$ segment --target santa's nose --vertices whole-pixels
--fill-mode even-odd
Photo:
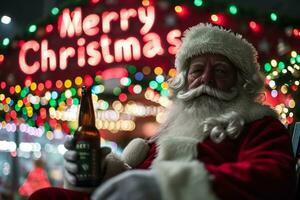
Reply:
[[[202,75],[201,80],[202,84],[211,85],[213,82],[213,76],[212,71],[208,68],[207,68]]]

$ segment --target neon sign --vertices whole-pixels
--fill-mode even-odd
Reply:
[[[182,34],[180,30],[176,29],[169,31],[165,37],[155,32],[151,31],[155,23],[155,7],[149,5],[148,7],[130,8],[122,8],[119,12],[113,11],[105,11],[99,14],[92,13],[86,16],[84,16],[80,6],[71,11],[66,8],[59,17],[57,25],[58,35],[62,42],[58,49],[51,48],[48,39],[42,39],[41,41],[31,40],[24,43],[19,52],[19,66],[23,73],[30,75],[39,72],[53,71],[57,69],[63,70],[67,69],[70,61],[75,59],[78,67],[92,66],[95,67],[104,64],[135,61],[145,58],[151,58],[169,53],[174,56],[181,42],[180,38]],[[133,23],[133,20],[138,20],[141,26],[139,33],[135,33],[125,38],[113,38],[109,35],[116,26],[123,32],[130,32],[130,22]],[[64,46],[63,39],[75,39],[75,46]],[[166,41],[168,46],[164,48],[161,41]],[[31,55],[35,55],[34,61],[28,59]]]

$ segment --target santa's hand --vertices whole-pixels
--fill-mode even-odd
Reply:
[[[79,166],[78,165],[78,155],[76,151],[75,150],[75,139],[71,136],[67,136],[64,145],[67,150],[65,154],[64,155],[64,177],[68,183],[72,185],[76,185],[76,173],[78,173]],[[101,168],[99,169],[102,173],[104,170],[104,163],[105,157],[109,154],[111,150],[107,147],[103,147],[100,152],[101,152],[99,156],[99,162],[101,162]]]
[[[144,200],[160,200],[161,196],[159,187],[153,172],[144,170],[131,170],[114,177],[107,181],[102,185],[95,190],[91,197],[92,200],[139,200],[143,199]]]

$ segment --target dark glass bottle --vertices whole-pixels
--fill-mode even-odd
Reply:
[[[79,171],[76,175],[77,181],[77,186],[84,187],[91,187],[98,186],[100,182],[100,171],[101,159],[99,159],[100,147],[100,136],[98,131],[95,125],[95,116],[92,99],[91,89],[84,86],[82,88],[82,93],[80,109],[79,115],[78,128],[75,133],[75,140],[76,144],[75,147],[78,154],[78,163]]]

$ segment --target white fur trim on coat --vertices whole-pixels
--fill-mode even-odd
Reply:
[[[162,199],[167,200],[216,200],[218,199],[211,189],[211,181],[212,177],[208,174],[203,164],[197,161],[186,162],[184,161],[162,161],[152,166],[159,184],[161,191],[162,195]]]
[[[216,200],[217,198],[211,187],[212,176],[207,172],[204,166],[197,158],[198,153],[197,146],[199,142],[199,138],[180,136],[165,135],[158,138],[157,147],[158,154],[152,163],[151,168],[155,173],[161,190],[162,196],[164,200]]]

